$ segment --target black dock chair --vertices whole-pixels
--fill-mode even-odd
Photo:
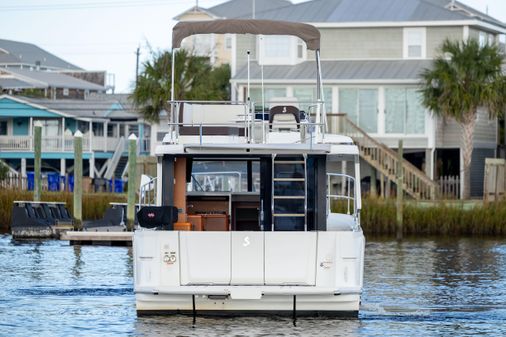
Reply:
[[[139,224],[142,228],[156,229],[169,230],[173,230],[174,224],[178,219],[178,208],[173,206],[146,206],[141,208],[137,214],[137,217]]]
[[[83,223],[83,230],[96,230],[102,228],[109,227],[112,231],[112,227],[124,227],[123,216],[123,209],[120,207],[112,207],[107,209],[102,219],[91,221],[87,221]]]
[[[68,210],[65,206],[66,205],[61,204],[57,204],[57,207],[58,209],[62,220],[67,221],[73,221]]]
[[[52,225],[52,223],[48,220],[47,219],[42,208],[38,207],[35,210],[32,205],[33,204],[27,203],[26,202],[25,206],[29,217],[36,220],[36,222],[40,224],[41,225]]]

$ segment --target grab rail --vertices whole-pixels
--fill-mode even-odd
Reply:
[[[357,195],[355,186],[356,182],[355,177],[346,174],[338,173],[327,173],[327,214],[331,213],[331,200],[346,200],[347,206],[347,214],[350,215],[350,203],[353,202],[353,216],[356,217],[358,216],[357,201]],[[331,187],[332,189],[331,180],[332,177],[336,177],[341,178],[341,188],[344,194],[331,194]],[[350,192],[353,191],[353,193]]]

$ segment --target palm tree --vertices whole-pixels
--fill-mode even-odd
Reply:
[[[175,57],[175,100],[182,100],[200,99],[225,100],[229,98],[228,85],[230,77],[230,70],[228,65],[212,68],[208,58],[192,55],[184,50],[178,50]],[[171,96],[171,72],[172,52],[166,51],[161,53],[151,52],[151,59],[144,62],[142,71],[137,80],[137,85],[130,97],[145,119],[152,122],[158,122],[160,111],[170,111],[169,103]]]
[[[462,136],[463,180],[464,187],[462,198],[467,199],[470,195],[470,168],[473,149],[473,136],[476,122],[478,107],[488,108],[490,118],[494,118],[503,113],[506,107],[506,80],[501,68],[503,57],[498,47],[494,45],[487,45],[481,46],[477,40],[471,39],[467,41],[455,41],[445,40],[442,45],[440,55],[433,62],[432,69],[425,69],[422,74],[422,84],[423,104],[436,115],[445,118],[452,118],[462,126]]]

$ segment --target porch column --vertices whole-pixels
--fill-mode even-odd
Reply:
[[[106,152],[107,152],[108,146],[108,136],[107,131],[108,125],[108,121],[105,121],[103,124],[103,128],[104,142],[104,146],[103,151]]]
[[[61,138],[61,151],[64,152],[65,150],[65,119],[66,118],[62,117],[62,121]]]
[[[60,161],[60,177],[65,177],[66,175],[66,160],[65,158],[61,158]],[[65,183],[60,180],[61,182],[60,187],[60,191],[65,191]]]
[[[89,172],[90,170],[89,176],[90,178],[94,178],[95,176],[95,160],[94,153],[93,151],[90,155],[89,162]]]
[[[61,158],[60,161],[60,176],[65,176],[66,172],[66,160],[65,158]]]
[[[26,187],[26,158],[21,158],[21,165],[22,189],[23,191]]]
[[[430,179],[434,179],[434,172],[433,167],[434,167],[433,163],[434,159],[433,156],[434,150],[432,149],[426,149],[425,152],[425,173]]]
[[[93,131],[93,127],[91,119],[89,122],[89,151],[92,152],[93,146],[92,148]]]
[[[30,145],[30,149],[33,150],[33,117],[30,117],[29,120],[29,129]]]

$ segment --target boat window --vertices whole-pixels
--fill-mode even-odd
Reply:
[[[187,191],[202,192],[248,192],[248,161],[203,161],[193,160],[192,167],[191,180],[187,187]],[[260,182],[259,163],[253,160],[251,167],[251,192],[259,191],[260,187]]]

